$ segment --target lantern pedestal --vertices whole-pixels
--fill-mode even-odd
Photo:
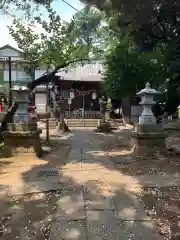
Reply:
[[[6,146],[8,152],[7,154],[9,157],[17,154],[18,153],[27,153],[31,152],[36,153],[37,156],[40,157],[42,153],[42,150],[40,141],[40,137],[41,129],[37,129],[37,122],[31,121],[28,117],[28,109],[27,111],[28,103],[28,90],[26,87],[18,86],[14,86],[14,88],[12,88],[12,95],[15,100],[19,105],[17,112],[14,117],[14,123],[8,123],[7,126],[7,131],[3,132],[4,141],[4,145]]]
[[[64,120],[63,121],[59,121],[58,123],[58,127],[57,128],[58,132],[70,132],[70,130]]]
[[[109,122],[102,122],[100,121],[99,127],[98,125],[95,131],[101,133],[108,133],[112,132],[112,128]]]
[[[133,154],[136,156],[152,156],[150,157],[156,156],[157,152],[164,154],[167,154],[167,150],[165,144],[165,139],[167,135],[164,130],[162,126],[158,124],[139,124],[139,123],[135,125],[135,130],[132,134],[131,136],[133,148]]]
[[[141,101],[140,103],[143,107],[143,111],[140,117],[139,118],[139,123],[135,124],[133,133],[132,133],[131,137],[133,148],[133,154],[136,156],[146,156],[151,157],[156,156],[157,152],[162,154],[166,154],[168,152],[166,148],[165,143],[166,134],[161,124],[156,124],[156,119],[151,110],[153,104],[155,104],[154,100],[153,100],[156,95],[160,94],[161,93],[155,90],[156,89],[151,89],[149,84],[147,82],[146,87],[146,88],[142,90],[137,94],[141,97]]]

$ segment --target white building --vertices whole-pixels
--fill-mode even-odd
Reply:
[[[14,48],[9,45],[6,45],[0,48],[0,91],[2,96],[4,92],[6,96],[8,96],[9,88],[9,67],[8,58],[11,57],[11,74],[12,84],[15,85],[27,85],[27,83],[31,81],[31,79],[30,75],[26,72],[25,68],[25,64],[27,67],[27,61],[22,58],[22,54],[24,54],[19,50]],[[38,67],[40,68],[35,71],[35,79],[39,77],[45,72],[46,68],[44,67]],[[44,94],[36,94],[36,104],[46,101],[44,98]]]

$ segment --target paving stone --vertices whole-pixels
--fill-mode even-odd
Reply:
[[[88,181],[95,180],[101,180],[102,178],[97,171],[91,170],[90,175],[88,171],[74,171],[70,170],[72,171],[65,171],[62,173],[61,182],[62,182],[68,185],[74,184],[78,184],[82,185],[83,184],[88,183]]]
[[[93,184],[92,183],[90,187],[90,184],[88,187],[87,184],[84,188],[84,197],[85,205],[86,209],[91,210],[115,210],[115,206],[112,197],[112,195],[109,189],[108,188],[104,188],[100,186],[99,187]]]
[[[151,220],[150,217],[147,216],[142,204],[134,194],[126,192],[126,191],[122,189],[123,190],[118,191],[114,197],[115,204],[118,217],[122,220]]]
[[[112,211],[87,211],[87,232],[88,240],[128,240],[127,235],[125,229],[122,227],[120,222]]]
[[[78,188],[80,187],[71,189],[66,188],[62,189],[62,190],[58,199],[57,208],[56,218],[59,222],[60,219],[74,220],[78,220],[85,219],[84,201],[83,196],[82,188]]]
[[[53,223],[51,229],[49,240],[86,240],[86,237],[85,224],[83,220],[73,221],[61,220],[61,221]]]
[[[108,162],[105,166],[104,162],[103,164],[96,162],[97,163],[93,162],[83,162],[81,166],[82,166],[82,171],[89,170],[106,169],[104,168],[110,165],[109,164]]]
[[[82,165],[80,161],[78,160],[77,162],[73,161],[75,162],[71,161],[73,162],[69,162],[60,168],[61,171],[72,171],[70,170],[75,171],[81,171],[81,169]]]

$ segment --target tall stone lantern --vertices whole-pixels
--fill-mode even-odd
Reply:
[[[28,112],[29,94],[29,89],[25,86],[20,86],[16,85],[11,89],[12,93],[12,96],[15,102],[17,102],[19,106],[17,111],[14,117],[14,122],[28,122],[28,116],[29,116]]]
[[[156,124],[156,119],[153,113],[152,112],[152,107],[156,102],[154,101],[154,97],[161,94],[158,90],[157,92],[156,90],[151,88],[149,83],[146,83],[146,84],[145,88],[138,93],[137,92],[137,96],[141,97],[141,102],[139,104],[143,106],[143,110],[142,113],[139,118],[139,124]]]
[[[3,132],[4,139],[4,143],[9,149],[9,155],[13,155],[19,153],[17,152],[25,153],[32,152],[36,153],[37,156],[41,156],[42,152],[41,144],[40,141],[40,137],[41,129],[37,129],[37,122],[32,122],[29,118],[28,110],[29,94],[29,89],[25,86],[13,86],[12,90],[11,88],[13,100],[14,101],[18,103],[18,109],[14,117],[13,122],[14,123],[8,123],[7,126],[7,131]]]
[[[150,157],[155,156],[157,152],[164,153],[162,154],[167,153],[167,151],[165,145],[165,140],[166,134],[164,130],[162,125],[156,123],[156,118],[153,114],[151,109],[152,107],[156,102],[154,101],[154,97],[162,93],[151,88],[149,83],[147,83],[144,89],[141,90],[137,95],[141,97],[141,102],[139,104],[143,106],[143,110],[142,113],[139,117],[139,121],[135,126],[134,130],[132,134],[133,152],[135,156],[144,155]]]

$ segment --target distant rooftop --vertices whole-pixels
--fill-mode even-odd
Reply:
[[[92,63],[84,64],[84,66],[78,65],[80,66],[69,68],[68,71],[64,71],[66,70],[57,73],[56,76],[60,76],[61,78],[61,80],[68,80],[73,81],[71,80],[78,81],[93,81],[98,82],[103,81],[103,74],[102,76],[103,70],[103,66],[101,62],[94,62]]]

